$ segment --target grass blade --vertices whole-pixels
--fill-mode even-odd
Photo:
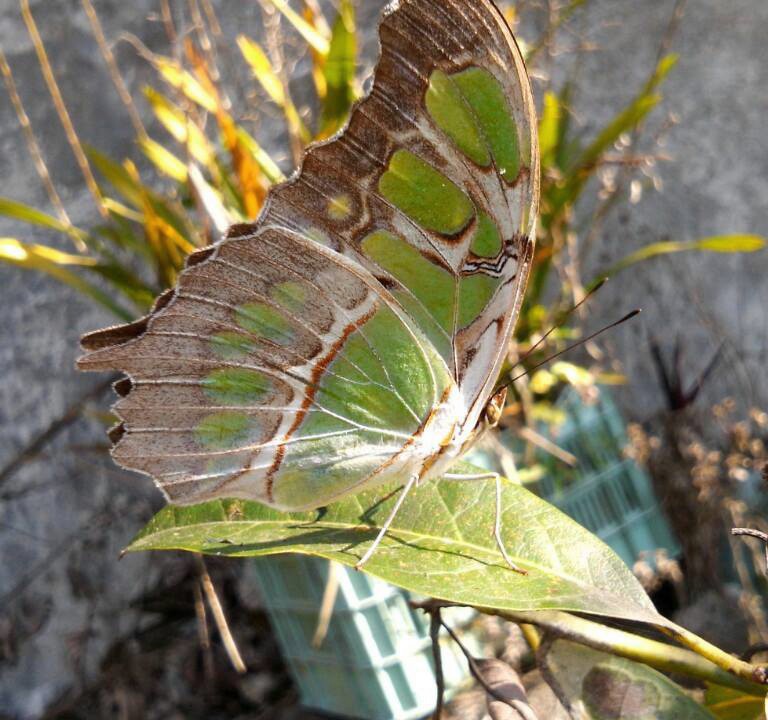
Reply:
[[[127,321],[134,319],[135,315],[113,300],[111,296],[70,270],[68,266],[94,268],[99,264],[95,258],[65,253],[46,246],[26,243],[14,238],[5,237],[0,239],[0,261],[23,268],[45,273],[68,285],[82,294],[96,301],[122,320]]]
[[[687,251],[697,251],[727,253],[747,253],[756,252],[766,247],[766,239],[755,235],[747,235],[736,234],[707,237],[699,240],[683,241],[668,241],[649,244],[630,254],[608,269],[601,277],[615,274],[632,265],[658,256]]]
[[[324,73],[326,92],[322,105],[319,139],[327,138],[335,133],[347,119],[351,106],[358,96],[356,84],[356,67],[357,39],[354,7],[350,0],[342,0],[337,18],[333,27],[329,50],[324,63]]]
[[[323,36],[316,28],[311,25],[292,9],[285,0],[268,0],[290,23],[305,40],[309,45],[322,55],[327,55],[329,51],[329,42],[328,38]]]

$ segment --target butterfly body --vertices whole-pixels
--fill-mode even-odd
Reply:
[[[309,148],[298,174],[271,192],[258,223],[234,227],[222,242],[193,254],[175,289],[160,298],[150,315],[134,324],[100,331],[84,337],[81,369],[117,369],[129,375],[115,409],[122,422],[113,434],[115,459],[124,466],[152,475],[171,502],[188,504],[218,497],[250,498],[284,510],[313,509],[377,483],[397,478],[419,481],[441,476],[465,450],[478,428],[490,415],[486,411],[521,302],[532,258],[539,179],[535,113],[523,61],[504,20],[490,0],[402,0],[389,7],[381,26],[382,55],[369,96],[356,106],[347,127],[332,140]]]

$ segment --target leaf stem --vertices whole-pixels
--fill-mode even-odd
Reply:
[[[691,650],[698,656],[704,658],[722,669],[751,683],[758,683],[763,686],[761,694],[765,695],[765,686],[768,682],[768,668],[752,664],[731,655],[682,627],[678,626],[658,628],[663,632]]]
[[[481,609],[484,613],[496,615],[512,622],[535,625],[554,635],[615,655],[646,664],[665,673],[677,673],[738,690],[760,697],[765,695],[766,673],[764,669],[735,658],[683,628],[658,628],[691,649],[680,648],[614,628],[560,611],[512,612],[501,612],[491,609]]]

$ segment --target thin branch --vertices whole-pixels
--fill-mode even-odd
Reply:
[[[537,651],[541,641],[541,637],[537,629],[533,625],[526,623],[521,623],[519,626],[526,641],[534,653]]]
[[[91,0],[81,0],[84,9],[92,29],[93,33],[106,64],[111,78],[121,100],[127,111],[139,139],[147,139],[147,133],[132,97],[121,74],[113,52],[105,37],[101,23],[93,6]]]
[[[29,0],[20,0],[21,11],[26,26],[33,43],[44,78],[69,144],[88,188],[95,202],[98,211],[104,220],[109,220],[109,213],[104,205],[103,198],[77,134],[56,80],[47,54],[29,5]]]
[[[168,0],[161,0],[161,17],[168,40],[172,47],[177,47],[178,37],[170,6]]]
[[[647,664],[664,672],[677,672],[753,694],[757,691],[764,696],[768,677],[765,668],[740,661],[682,627],[654,626],[660,631],[686,646],[688,650],[645,638],[560,611],[512,612],[487,611],[518,623],[531,623],[547,630],[556,635],[602,651]]]
[[[524,720],[538,720],[529,706],[517,700],[508,698],[499,693],[495,688],[491,687],[483,676],[482,672],[476,660],[457,635],[442,619],[439,624],[446,630],[465,656],[471,673],[475,679],[481,686],[485,692],[496,700],[513,708],[520,716]]]
[[[436,688],[437,694],[435,710],[433,716],[433,720],[440,720],[443,711],[445,691],[445,685],[441,650],[439,642],[439,633],[442,625],[441,610],[439,607],[429,613],[430,617],[430,637],[435,670]]]
[[[201,0],[203,9],[206,15],[211,31],[215,37],[220,37],[222,34],[222,30],[215,12],[210,0]]]
[[[232,665],[238,673],[243,674],[247,672],[247,668],[238,649],[228,625],[225,614],[202,556],[195,554],[202,587],[204,593],[226,651]]]
[[[204,676],[209,684],[213,681],[215,674],[214,664],[211,646],[210,636],[207,619],[207,614],[201,588],[203,582],[196,582],[194,586],[195,612],[197,620],[198,635],[202,651],[203,659]]]
[[[657,52],[657,63],[667,54],[675,39],[687,4],[687,0],[676,0],[674,7]]]
[[[745,661],[749,662],[755,655],[768,652],[768,643],[763,642],[752,645],[740,655],[740,658]]]
[[[312,648],[320,648],[327,635],[334,608],[338,593],[342,569],[340,564],[332,560],[328,560],[328,573],[319,611],[316,629],[312,641]]]
[[[78,235],[58,193],[52,180],[30,121],[17,90],[12,71],[4,53],[0,47],[0,69],[20,126],[25,136],[27,147],[32,158],[34,166],[60,221],[73,231],[70,236],[77,250],[84,253],[87,249],[84,242]]]
[[[286,121],[293,163],[298,166],[303,155],[304,145],[301,135],[301,121],[292,99],[287,75],[283,50],[285,44],[282,33],[281,16],[272,3],[260,0],[260,5],[265,18],[264,24],[267,48],[275,70],[282,84],[285,101],[283,112]],[[295,112],[295,118],[290,111],[286,112],[285,108],[293,108]]]
[[[557,636],[597,650],[645,664],[666,673],[677,673],[762,697],[766,694],[765,684],[766,672],[765,668],[740,661],[685,630],[677,627],[675,631],[656,626],[660,630],[673,636],[695,652],[637,635],[560,611],[548,611],[514,612],[488,608],[476,607],[477,611],[490,615],[497,616],[518,624],[532,624]],[[431,600],[424,603],[411,603],[414,608],[429,610],[435,607],[453,607],[457,604]]]
[[[734,536],[748,536],[758,538],[764,543],[765,549],[766,570],[768,571],[768,534],[764,532],[757,530],[746,528],[732,528],[731,533]]]
[[[571,467],[575,467],[578,463],[578,458],[528,426],[522,426],[517,433],[520,438],[538,447],[544,451],[558,459],[565,464]]]
[[[548,656],[553,644],[557,638],[549,633],[545,633],[543,638],[535,652],[536,661],[536,665],[542,677],[564,709],[572,718],[576,718],[573,706],[563,688],[555,676],[548,662]]]
[[[208,33],[205,21],[201,12],[197,0],[188,0],[188,7],[193,26],[206,62],[206,68],[210,75],[211,79],[214,83],[218,83],[221,78],[217,62],[215,48]],[[229,104],[227,100],[226,109],[229,109]]]

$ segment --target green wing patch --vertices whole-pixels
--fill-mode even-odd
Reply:
[[[489,71],[478,67],[471,67],[450,76],[437,69],[432,75],[426,97],[427,110],[434,121],[467,157],[481,167],[489,167],[491,155],[499,172],[510,183],[516,179],[521,168],[520,142],[517,125],[501,84]]]

